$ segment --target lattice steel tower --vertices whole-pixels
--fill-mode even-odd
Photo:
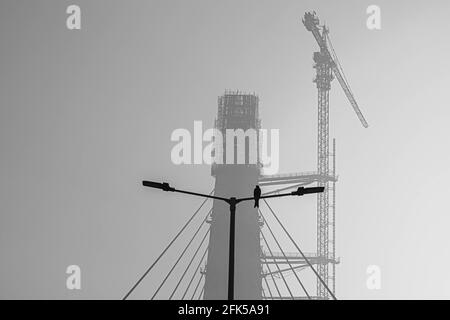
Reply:
[[[335,155],[329,152],[329,92],[331,88],[331,81],[336,77],[345,93],[363,126],[367,128],[368,125],[361,112],[352,93],[334,50],[329,37],[329,30],[325,25],[321,26],[315,12],[310,13],[305,13],[303,23],[308,31],[312,32],[315,39],[319,46],[320,51],[314,52],[313,59],[315,63],[316,74],[315,81],[318,91],[318,153],[317,160],[319,180],[317,181],[319,186],[325,187],[325,192],[318,195],[317,202],[317,255],[321,262],[318,265],[318,273],[329,287],[330,279],[332,283],[333,293],[335,290],[335,183],[335,179],[330,183],[330,169],[329,162],[330,156],[333,156],[333,163],[332,176],[335,176]],[[327,290],[320,281],[317,281],[317,295],[322,298],[329,298]],[[333,265],[330,276],[329,271],[330,261]],[[332,198],[332,204],[330,207],[330,190]],[[331,220],[329,214],[331,207],[332,213]],[[333,140],[333,149],[335,149],[335,144]],[[331,224],[332,230],[328,230]],[[330,242],[330,235],[332,238]]]
[[[317,196],[317,252],[318,256],[324,259],[329,259],[329,198],[328,181],[326,178],[329,174],[329,98],[330,84],[333,79],[331,71],[331,60],[328,54],[325,52],[326,48],[321,47],[319,52],[314,53],[316,76],[314,80],[317,86],[318,92],[318,141],[317,170],[320,177],[317,185],[325,187],[325,191]],[[323,280],[328,284],[328,263],[322,263],[318,265],[318,271]],[[327,297],[327,292],[321,282],[317,280],[317,294],[321,297]],[[324,27],[322,35],[323,42],[325,42],[327,30]]]

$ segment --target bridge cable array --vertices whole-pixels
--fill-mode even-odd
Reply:
[[[300,285],[302,289],[305,293],[308,299],[312,299],[311,298],[305,287],[295,271],[292,265],[286,255],[279,242],[275,236],[271,228],[261,211],[260,209],[259,211],[263,220],[263,221],[268,228],[272,237],[275,241],[284,258],[288,264],[291,271],[292,271]],[[264,236],[261,229],[261,234]],[[281,275],[283,275],[283,274],[280,270]],[[266,244],[267,246],[267,240],[266,242],[265,240]],[[291,293],[290,289],[289,292]]]
[[[191,223],[198,214],[205,204],[209,199],[205,199],[198,208],[183,226],[175,236],[165,248],[158,257],[146,270],[142,275],[125,295],[122,300],[126,300],[131,294],[150,272],[156,265]],[[211,211],[210,209],[206,216],[202,221],[195,234],[191,239],[186,247],[183,251],[182,255],[177,259],[177,261],[158,288],[154,295],[153,294],[152,299],[154,298],[166,281],[172,272],[176,265],[184,254],[189,246],[191,244],[201,228],[205,223]],[[206,251],[205,253],[200,261],[196,273],[200,266],[203,258],[205,257]],[[182,278],[179,281],[179,282],[183,279],[186,272],[188,271],[185,271]],[[213,194],[214,190],[212,190],[209,194]],[[183,297],[185,296],[189,286],[188,286],[186,291]],[[207,233],[209,233],[209,229],[208,227]],[[198,252],[199,248],[195,251]],[[201,244],[202,245],[204,241],[202,241]],[[204,238],[207,236],[205,234]],[[194,272],[194,277],[196,274]],[[201,275],[200,279],[203,277]]]
[[[313,266],[309,260],[305,255],[298,245],[289,233],[285,227],[277,216],[274,211],[265,199],[263,199],[264,202],[269,209],[272,214],[285,233],[296,248],[305,261],[317,277],[322,284],[327,290],[331,296],[334,300],[338,300],[328,286],[320,276]],[[267,222],[265,219],[264,220]]]
[[[297,281],[300,285],[307,298],[312,299],[297,273],[297,269],[309,266],[330,294],[332,298],[337,299],[327,285],[319,275],[311,263],[289,233],[266,200],[262,199],[269,210],[302,257],[307,265],[293,266],[290,261],[273,231],[267,220],[260,209],[258,209],[262,222],[266,225],[271,237],[275,242],[277,247],[281,252],[282,256],[286,263],[282,263],[278,262],[262,229],[260,230],[261,239],[270,254],[271,258],[264,255],[261,248],[261,263],[266,266],[268,271],[262,277],[268,293],[267,295],[263,287],[262,294],[264,299],[283,299],[280,288],[274,276],[278,274],[281,278],[288,292],[291,299],[295,299],[294,295],[284,275],[285,271],[292,271]],[[203,226],[208,223],[212,208],[206,214],[183,250],[178,256],[175,262],[167,273],[150,299],[155,299],[183,257],[194,242],[199,234],[203,234],[198,245],[184,270],[178,278],[174,287],[169,296],[169,300],[175,297],[185,279],[187,283],[180,298],[182,300],[190,296],[191,300],[203,298],[204,292],[204,288],[205,270],[201,271],[201,266],[204,262],[209,248],[209,244],[204,245],[210,232],[210,225],[204,233],[200,232]],[[191,224],[209,199],[205,199],[152,264],[146,270],[131,288],[123,298],[123,301],[127,299],[168,251],[176,241]],[[186,276],[194,263],[196,257],[198,257],[202,247],[205,247],[188,282]],[[270,276],[276,291],[273,293],[266,276]],[[270,263],[275,264],[277,270],[273,272],[270,267]],[[286,264],[290,267],[286,269],[280,269],[280,264]],[[200,270],[200,275],[195,283],[195,280]],[[203,287],[200,286],[203,280]],[[209,194],[213,194],[213,189]],[[278,297],[274,295],[278,293]],[[195,287],[192,286],[196,283]]]

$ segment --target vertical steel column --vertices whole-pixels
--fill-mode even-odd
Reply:
[[[321,261],[318,265],[318,272],[323,281],[328,285],[329,281],[328,272],[329,246],[329,184],[328,180],[329,174],[329,96],[330,84],[332,80],[331,67],[332,62],[328,54],[326,47],[322,47],[320,51],[314,53],[314,57],[316,72],[316,76],[315,80],[318,90],[318,172],[320,176],[318,186],[326,188],[324,192],[318,195],[317,200],[317,255]],[[317,280],[317,295],[322,298],[329,298],[329,293],[319,280]],[[323,43],[326,43],[326,35],[327,31],[325,27],[322,33]]]
[[[331,258],[333,262],[332,265],[332,274],[330,278],[332,283],[331,289],[335,296],[336,274],[336,217],[336,141],[337,140],[333,139],[332,159],[332,175],[334,179],[331,184],[333,185],[331,189],[332,193],[332,223],[331,221],[332,229],[332,243]]]

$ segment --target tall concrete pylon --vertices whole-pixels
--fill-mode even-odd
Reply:
[[[218,115],[214,126],[223,133],[223,164],[212,164],[212,174],[215,178],[215,194],[225,197],[247,197],[252,196],[260,174],[259,159],[259,137],[258,132],[260,125],[258,110],[259,98],[253,94],[244,94],[237,92],[227,92],[218,99]],[[235,258],[234,298],[238,300],[249,299],[262,299],[261,255],[260,242],[260,228],[258,212],[250,200],[239,204],[236,209]],[[212,213],[208,255],[206,267],[204,298],[208,300],[216,299],[221,300],[227,299],[228,279],[229,226],[230,218],[229,206],[223,201],[214,200]],[[226,150],[226,129],[241,129],[245,132],[249,129],[254,129],[256,133],[256,142],[250,138],[244,139],[234,138],[234,164],[226,164],[226,155],[230,150]],[[244,151],[245,163],[237,165],[238,153]],[[250,163],[251,156],[249,152],[256,152],[256,163]]]

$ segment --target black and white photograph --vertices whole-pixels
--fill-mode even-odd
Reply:
[[[186,319],[249,315],[262,318],[276,312],[272,305],[300,307],[312,303],[338,305],[343,300],[450,300],[450,202],[450,110],[448,94],[450,83],[450,1],[441,0],[339,0],[75,0],[0,0],[0,300],[148,300],[167,301],[166,312]],[[208,306],[208,301],[222,302],[220,310]]]

